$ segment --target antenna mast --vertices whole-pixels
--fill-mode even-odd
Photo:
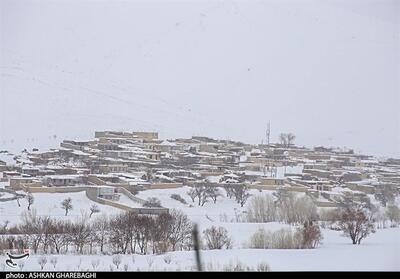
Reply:
[[[267,125],[266,136],[266,144],[269,145],[270,143],[270,123],[269,121]]]

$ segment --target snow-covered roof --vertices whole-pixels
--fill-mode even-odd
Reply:
[[[82,175],[47,175],[45,176],[44,177],[44,178],[57,179],[76,179],[82,177]]]

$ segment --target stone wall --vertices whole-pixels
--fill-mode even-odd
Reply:
[[[183,184],[181,183],[155,183],[147,186],[149,190],[150,189],[164,189],[179,188],[183,186]]]
[[[130,192],[126,189],[122,187],[118,187],[118,191],[121,193],[125,194],[128,198],[135,202],[139,203],[139,204],[143,205],[146,201],[135,196]]]

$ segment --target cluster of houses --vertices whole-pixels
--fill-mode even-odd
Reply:
[[[139,190],[159,188],[170,188],[194,185],[198,183],[211,183],[216,186],[223,186],[239,183],[245,184],[252,188],[273,190],[284,188],[309,194],[321,205],[333,206],[335,195],[351,194],[356,197],[375,193],[378,185],[393,185],[399,189],[400,181],[400,159],[378,160],[372,156],[356,154],[352,151],[346,151],[322,147],[309,148],[276,144],[249,144],[228,140],[220,140],[199,136],[169,140],[159,139],[157,132],[132,132],[98,131],[92,140],[80,141],[64,139],[59,148],[43,152],[39,150],[26,150],[20,155],[14,157],[15,163],[11,165],[0,161],[0,172],[4,175],[0,180],[9,181],[9,187],[14,190],[41,191],[57,188],[63,191],[73,191],[74,187],[106,187],[96,192],[106,199],[113,199],[113,187],[132,193]]]

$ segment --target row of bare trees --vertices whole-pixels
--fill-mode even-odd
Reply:
[[[294,134],[290,133],[281,133],[279,136],[279,140],[282,146],[285,147],[289,147],[293,144],[296,137]]]
[[[93,219],[83,216],[73,221],[58,220],[45,216],[37,216],[35,209],[24,213],[21,225],[8,228],[0,239],[0,249],[17,249],[22,251],[25,247],[30,247],[34,253],[66,253],[70,251],[80,254],[89,253],[117,253],[121,254],[132,253],[162,253],[175,250],[190,249],[191,245],[192,223],[182,211],[172,210],[168,213],[154,216],[150,215],[139,215],[132,212],[127,212],[111,217],[104,214]]]
[[[301,224],[305,222],[312,221],[317,219],[317,209],[310,197],[306,196],[298,197],[292,193],[287,191],[277,191],[274,196],[267,194],[255,196],[250,201],[248,206],[246,218],[248,222],[269,222],[278,221],[290,224]]]
[[[255,232],[251,237],[249,243],[249,248],[262,249],[312,249],[318,246],[321,242],[323,238],[320,228],[317,224],[310,221],[306,221],[303,225],[294,230],[286,228],[287,229],[281,229],[273,232],[267,231],[262,228]]]
[[[303,224],[303,240],[308,235],[319,234],[314,226],[309,225],[316,221],[324,219],[330,223],[330,228],[342,231],[344,235],[350,238],[353,244],[358,244],[370,234],[375,232],[376,214],[376,209],[369,200],[358,202],[344,198],[341,199],[341,206],[330,213],[327,220],[327,216],[318,216],[317,209],[312,199],[307,196],[298,197],[292,193],[285,191],[278,191],[273,195],[260,195],[253,198],[248,205],[247,218],[247,222],[269,222],[278,221],[290,224]],[[400,217],[400,212],[396,206],[388,206],[387,214],[393,221]]]
[[[207,183],[200,183],[193,186],[187,193],[191,199],[193,203],[197,200],[197,204],[201,207],[211,199],[215,203],[222,194],[219,188],[214,186]],[[240,184],[232,183],[233,184],[228,184],[224,186],[225,191],[228,198],[235,198],[236,202],[240,204],[242,208],[250,196],[249,190],[248,186],[244,184]]]

